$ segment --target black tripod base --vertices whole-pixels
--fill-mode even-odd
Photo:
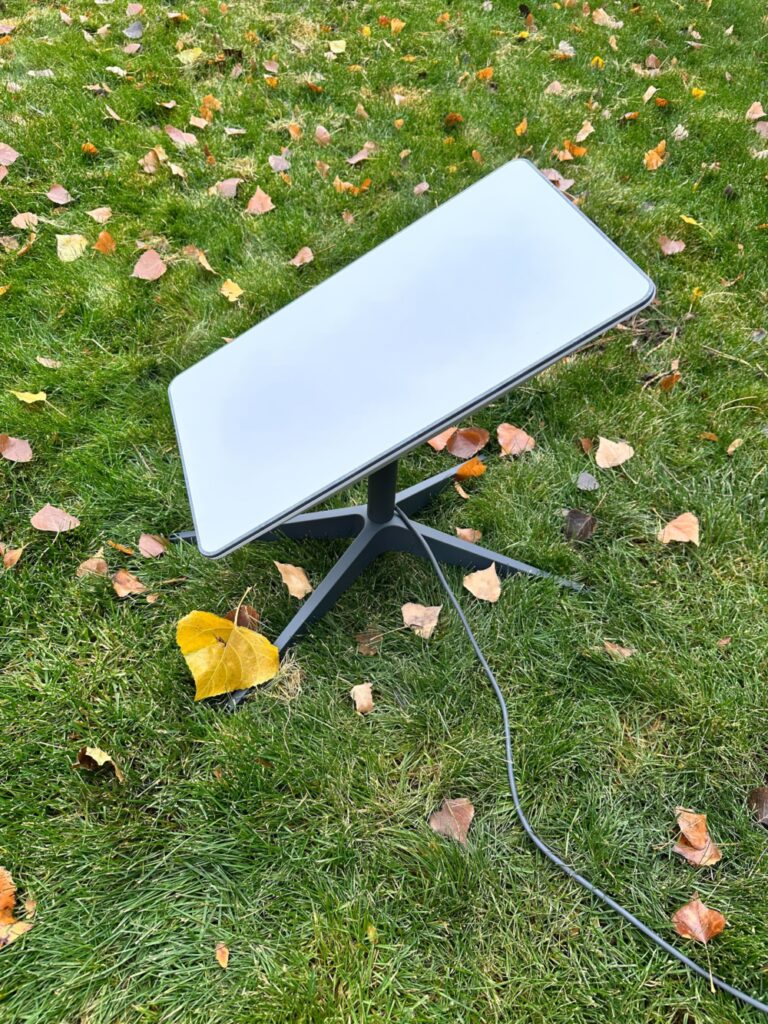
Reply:
[[[405,552],[422,558],[427,557],[418,540],[394,512],[395,503],[409,517],[424,506],[455,477],[458,467],[454,467],[403,491],[396,492],[397,463],[393,463],[369,477],[368,504],[299,515],[281,525],[278,530],[262,535],[259,540],[277,539],[282,535],[292,538],[334,539],[353,538],[352,542],[335,565],[306,600],[274,642],[281,654],[315,622],[327,613],[370,563],[378,556],[387,552]],[[548,572],[419,523],[413,523],[415,528],[440,562],[472,570],[484,569],[495,563],[499,576],[519,573],[535,577],[551,577]],[[574,590],[584,589],[581,584],[555,576],[556,583]],[[175,541],[195,541],[194,532],[186,531],[171,535]]]

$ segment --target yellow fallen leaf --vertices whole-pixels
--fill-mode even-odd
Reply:
[[[217,962],[221,968],[225,970],[228,968],[230,953],[229,949],[226,944],[222,942],[217,942],[215,949],[215,955]]]
[[[227,278],[223,283],[219,292],[231,302],[236,302],[243,295],[243,289],[233,281]]]
[[[202,56],[203,52],[200,47],[192,47],[194,48],[185,49],[177,54],[177,58],[183,66],[187,67],[192,65]]]
[[[701,227],[702,225],[698,221],[691,217],[687,215],[680,215],[680,219],[685,223],[691,225]]]
[[[694,99],[699,100],[703,98],[706,94],[706,90],[694,86],[691,90],[691,94]]]
[[[72,262],[76,260],[84,253],[88,246],[88,241],[86,237],[80,234],[73,234],[69,235],[57,234],[56,237],[58,258],[63,262]]]
[[[520,123],[515,127],[515,135],[518,137],[522,136],[527,133],[528,126],[527,117],[524,117]]]
[[[26,404],[33,404],[37,402],[43,402],[47,400],[47,393],[44,391],[33,393],[26,391],[19,391],[11,390],[10,393]]]
[[[262,684],[273,678],[279,670],[279,650],[261,634],[208,612],[194,610],[177,623],[176,640],[196,684],[195,700],[206,698]]]
[[[120,767],[115,761],[112,756],[100,748],[84,746],[78,751],[76,764],[73,767],[82,767],[94,772],[102,767],[112,771],[117,779],[121,784],[125,782],[125,777]]]

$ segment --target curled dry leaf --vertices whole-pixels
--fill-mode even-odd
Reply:
[[[459,528],[457,527],[455,531],[458,538],[470,543],[476,543],[480,541],[482,537],[482,532],[472,528]]]
[[[60,360],[58,360],[38,355],[35,357],[37,362],[44,367],[52,369],[57,369],[61,368],[62,364]]]
[[[2,555],[2,563],[4,569],[11,569],[18,563],[26,546],[26,544],[19,548],[7,548],[0,542],[0,555]]]
[[[256,215],[261,215],[267,213],[275,208],[270,196],[258,186],[255,192],[248,202],[246,209],[246,213]]]
[[[501,584],[494,562],[488,568],[476,571],[465,576],[463,580],[463,586],[478,599],[494,603],[498,601],[501,593]]]
[[[693,812],[679,806],[676,810],[678,826],[682,835],[674,847],[674,852],[680,854],[690,863],[696,866],[711,866],[719,862],[722,858],[721,852],[709,835],[706,815]]]
[[[36,906],[33,901],[27,901],[25,919],[18,919],[15,915],[17,888],[9,871],[3,867],[0,867],[0,949],[8,946],[33,927],[32,920]]]
[[[125,779],[124,775],[120,767],[114,760],[110,754],[97,747],[84,746],[78,751],[77,760],[74,767],[81,767],[91,771],[95,771],[101,768],[105,768],[113,773],[120,783],[124,783]]]
[[[115,572],[112,578],[113,587],[116,593],[119,598],[124,598],[134,594],[139,594],[144,592],[148,589],[138,578],[127,570],[121,568]]]
[[[260,623],[260,614],[256,609],[247,604],[240,604],[237,608],[230,611],[225,614],[224,618],[232,622],[241,627],[257,630]]]
[[[472,457],[488,443],[489,437],[488,431],[482,428],[468,427],[455,429],[446,440],[445,448],[453,455],[462,459],[468,459]]]
[[[566,511],[565,517],[564,530],[566,539],[573,541],[581,542],[589,540],[595,533],[597,526],[597,521],[594,516],[581,510],[575,509],[570,509]]]
[[[138,549],[143,556],[149,558],[159,557],[165,554],[167,550],[167,541],[160,536],[143,533],[140,537],[138,543]]]
[[[196,684],[195,700],[211,697],[262,684],[273,678],[279,670],[279,650],[261,634],[211,613],[195,610],[180,620],[177,626],[176,640]]]
[[[508,423],[502,423],[497,428],[497,437],[503,455],[517,456],[532,450],[535,446],[535,439],[523,429]]]
[[[215,957],[217,962],[222,969],[226,970],[228,967],[230,956],[230,951],[226,944],[222,942],[217,942],[215,949]]]
[[[758,823],[761,825],[768,826],[768,786],[763,786],[753,789],[748,796],[748,805],[754,814]]]
[[[47,504],[30,518],[31,525],[36,529],[41,531],[58,533],[68,531],[79,526],[81,521],[60,508]]]
[[[136,263],[133,269],[132,276],[139,279],[147,281],[152,281],[156,280],[166,273],[167,268],[159,253],[153,249],[148,249],[141,256]]]
[[[455,478],[461,480],[482,476],[486,471],[486,466],[482,460],[477,457],[473,457],[459,466],[456,471]]]
[[[13,437],[6,434],[0,434],[0,455],[7,460],[13,462],[25,463],[31,461],[33,457],[33,453],[29,441]]]
[[[672,542],[691,543],[699,547],[699,520],[693,513],[687,512],[675,518],[664,526],[657,535],[657,539],[663,544],[668,544]]]
[[[304,569],[291,564],[274,561],[274,564],[278,570],[291,596],[301,600],[314,589],[313,588]]]
[[[309,263],[314,259],[314,255],[312,251],[308,246],[303,246],[289,262],[292,266],[300,267]]]
[[[357,653],[367,656],[376,656],[379,652],[383,635],[381,630],[372,628],[362,631],[354,636],[357,644]]]
[[[663,163],[665,159],[666,149],[666,140],[661,140],[656,147],[646,152],[644,156],[644,164],[647,170],[652,171],[656,171]]]
[[[90,575],[95,575],[106,576],[108,573],[108,565],[102,554],[98,554],[83,561],[78,567],[75,574],[79,578]]]
[[[672,239],[665,235],[659,235],[658,242],[662,253],[667,256],[678,254],[684,251],[686,247],[685,241]]]
[[[632,458],[635,453],[631,445],[623,441],[612,441],[603,437],[599,437],[599,442],[595,458],[597,466],[602,469],[613,468],[617,467]]]
[[[475,809],[471,802],[467,798],[446,799],[438,810],[429,817],[429,826],[436,833],[452,839],[466,846],[469,829],[475,814]]]
[[[672,921],[678,935],[706,944],[724,930],[727,922],[721,913],[708,907],[696,897],[693,900],[681,908],[672,915]]]
[[[431,638],[437,625],[442,606],[423,606],[419,604],[410,602],[403,605],[401,609],[404,625],[410,628],[420,637],[427,640]]]
[[[350,691],[350,696],[355,704],[355,710],[360,714],[368,714],[373,710],[374,706],[371,683],[366,682],[352,687]]]

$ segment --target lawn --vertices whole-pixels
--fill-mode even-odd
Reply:
[[[214,563],[186,544],[150,560],[116,549],[190,524],[165,388],[174,375],[507,160],[521,155],[574,181],[568,193],[658,284],[651,309],[472,419],[492,432],[487,471],[464,501],[450,488],[423,517],[439,528],[476,527],[489,547],[589,584],[586,594],[566,594],[547,581],[505,580],[498,605],[461,597],[512,709],[523,801],[537,830],[574,865],[671,939],[671,914],[696,894],[727,917],[729,927],[706,948],[676,940],[721,976],[755,994],[768,993],[767,836],[747,810],[747,792],[766,781],[766,541],[768,161],[757,156],[768,144],[746,111],[768,97],[763,6],[748,1],[606,3],[613,28],[580,4],[518,5],[500,0],[192,3],[145,0],[143,13],[127,14],[125,2],[4,0],[0,20],[13,30],[0,38],[0,141],[20,154],[0,185],[0,432],[31,441],[32,462],[0,461],[0,540],[23,555],[0,576],[1,720],[0,860],[38,909],[33,930],[0,953],[1,1018],[9,1024],[269,1024],[280,1022],[643,1022],[727,1024],[756,1018],[689,975],[549,866],[525,841],[507,793],[498,709],[455,616],[446,608],[430,642],[402,629],[402,603],[445,603],[429,565],[396,555],[378,561],[290,657],[277,680],[234,714],[194,699],[194,686],[175,642],[175,623],[194,608],[224,614],[246,596],[273,638],[295,610],[272,560],[301,564],[316,584],[343,548],[338,544],[257,543]],[[724,857],[716,867],[695,869],[672,853],[676,805],[704,812]],[[466,849],[430,831],[427,817],[447,797],[468,797],[477,809]],[[103,547],[110,571],[130,569],[158,599],[119,598],[105,576],[76,577],[77,565]],[[622,468],[599,471],[579,440],[626,438],[637,452]],[[505,420],[528,430],[537,448],[517,459],[499,459],[494,428]],[[81,745],[102,746],[123,766],[125,781],[72,767]],[[48,501],[80,518],[80,527],[59,535],[35,531],[29,518]],[[701,520],[701,544],[660,544],[661,525],[688,510]],[[452,465],[452,456],[423,447],[400,466],[404,484]],[[564,538],[562,511],[572,507],[594,514],[598,530],[583,544]],[[143,247],[160,253],[167,272],[154,282],[130,276]],[[366,718],[354,714],[349,688],[370,680],[377,708]],[[71,263],[58,259],[56,235],[83,235],[89,247]],[[384,634],[378,655],[359,654],[354,634],[371,627]],[[244,212],[258,186],[276,207],[264,216]],[[594,126],[574,160],[561,159],[586,119]],[[599,477],[599,491],[579,492],[574,481],[584,469]],[[178,150],[165,125],[195,134],[197,143]],[[636,650],[623,661],[605,652],[605,639]],[[660,235],[685,242],[684,252],[663,256]],[[218,195],[217,181],[241,178],[234,199]],[[649,171],[644,156],[665,140],[662,165]],[[676,359],[681,378],[668,390],[658,383]],[[46,392],[48,401],[25,404],[11,392]],[[72,196],[61,206],[46,197],[55,182]],[[218,941],[232,951],[226,972],[213,956]],[[299,269],[288,262],[306,245],[315,259]],[[112,253],[92,249],[102,230],[115,242]],[[346,162],[370,140],[377,147],[358,165]],[[100,225],[87,212],[109,205],[113,215]],[[234,302],[220,292],[226,279],[243,291]],[[24,211],[39,217],[31,228],[10,223]],[[291,380],[285,380],[285,422],[291,421]],[[271,169],[285,146],[289,170]],[[188,247],[205,251],[211,274]]]

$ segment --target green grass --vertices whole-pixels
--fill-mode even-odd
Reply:
[[[176,373],[516,154],[560,168],[551,152],[592,118],[587,156],[562,166],[583,209],[657,280],[659,302],[638,320],[475,417],[488,429],[507,419],[535,434],[537,450],[514,463],[494,458],[466,504],[449,490],[427,515],[439,527],[476,526],[490,546],[591,584],[588,594],[567,596],[548,583],[506,581],[498,606],[464,602],[511,705],[523,798],[536,828],[575,865],[669,937],[671,913],[697,892],[731,924],[709,949],[713,971],[755,993],[768,991],[766,834],[751,824],[745,794],[766,779],[766,421],[765,351],[768,164],[750,153],[763,145],[744,115],[755,99],[768,106],[764,11],[752,2],[607,4],[626,25],[612,34],[574,8],[545,5],[533,11],[539,32],[522,41],[523,19],[512,2],[408,0],[392,3],[185,3],[186,22],[169,22],[170,4],[147,0],[141,53],[124,55],[125,4],[69,3],[70,27],[51,3],[5,0],[0,17],[20,24],[0,50],[1,138],[22,154],[0,186],[0,233],[12,235],[11,216],[27,209],[46,217],[29,252],[0,251],[1,431],[32,440],[33,463],[0,465],[1,540],[30,546],[1,580],[0,860],[39,908],[35,929],[0,955],[1,1018],[11,1024],[253,1024],[284,1022],[735,1022],[753,1018],[685,973],[549,867],[525,842],[507,797],[498,711],[455,618],[446,611],[431,643],[398,630],[403,601],[443,602],[429,567],[394,555],[378,562],[296,651],[287,671],[236,715],[193,703],[193,686],[174,641],[175,622],[194,607],[224,613],[248,593],[273,637],[294,611],[271,560],[297,561],[317,582],[341,548],[292,542],[254,545],[213,563],[185,545],[152,562],[106,552],[112,571],[125,564],[161,596],[156,604],[118,600],[107,579],[75,579],[76,565],[103,545],[186,526],[189,513],[164,389]],[[671,854],[675,805],[706,811],[725,858],[714,870],[694,871]],[[627,437],[638,453],[623,469],[601,473],[598,493],[578,493],[574,478],[590,465],[578,438]],[[111,205],[116,254],[58,262],[55,233],[99,233],[86,210]],[[468,796],[478,808],[467,851],[430,833],[427,815],[449,796]],[[200,147],[177,155],[161,126],[184,126],[210,92],[224,107],[204,132],[215,167]],[[81,744],[102,745],[125,766],[126,785],[70,767]],[[79,516],[81,528],[55,539],[32,531],[28,517],[48,500]],[[701,517],[702,547],[658,545],[658,525],[685,510]],[[136,239],[151,239],[169,260],[169,272],[154,285],[131,279]],[[561,509],[593,510],[600,527],[587,545],[564,542]],[[137,160],[160,143],[188,176],[143,175]],[[269,170],[267,157],[289,144],[288,123],[301,124],[288,183]],[[402,478],[410,482],[451,463],[427,449],[404,460]],[[378,708],[365,721],[353,714],[348,690],[372,680]],[[379,657],[359,656],[353,634],[372,624],[387,632]],[[683,381],[669,394],[641,382],[679,358]],[[258,183],[277,207],[261,219],[241,213]],[[231,175],[245,179],[235,202],[208,195],[208,187]],[[664,138],[670,155],[657,173],[645,171],[642,156]],[[219,278],[180,257],[184,245],[203,247]],[[67,186],[76,202],[57,211],[44,196],[54,181]],[[661,76],[647,80],[631,69],[653,51],[663,62]],[[620,664],[601,652],[605,637],[639,650]],[[46,389],[48,405],[24,407],[8,391]],[[661,258],[658,234],[686,240],[683,255]],[[380,150],[357,169],[345,163],[370,138]],[[175,47],[201,46],[203,58],[182,70]],[[232,306],[217,291],[228,276],[245,290]],[[357,196],[335,192],[334,176],[371,187]],[[286,263],[305,244],[316,260],[299,272]],[[217,940],[233,951],[227,973],[213,959]],[[280,62],[277,88],[264,83],[264,60]],[[575,45],[573,60],[552,60],[561,39]],[[407,22],[399,36],[377,22],[380,14]],[[346,53],[329,62],[328,40],[346,39]],[[324,149],[312,137],[319,122],[334,134]],[[82,88],[103,81],[112,91],[106,100]],[[442,122],[450,111],[465,119],[448,134]],[[668,106],[641,100],[650,83]],[[36,355],[62,360],[58,371],[37,364]],[[493,64],[493,88],[474,74]],[[564,95],[543,95],[557,77]],[[54,80],[26,74],[50,67]]]

